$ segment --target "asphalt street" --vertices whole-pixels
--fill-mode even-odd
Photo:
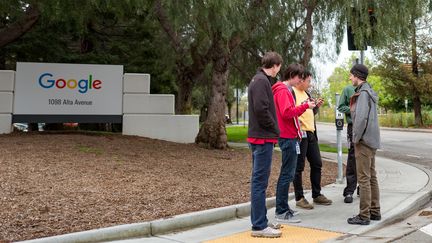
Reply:
[[[381,129],[380,133],[381,137],[382,148],[378,150],[377,155],[401,161],[414,163],[426,166],[432,169],[432,133],[423,132],[403,131],[385,129]],[[321,143],[336,144],[336,128],[333,124],[319,123],[318,122],[317,127],[318,136]],[[345,146],[347,145],[346,132],[346,126],[342,132],[342,141]]]

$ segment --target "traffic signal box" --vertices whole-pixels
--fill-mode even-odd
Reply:
[[[369,18],[370,35],[364,37],[365,43],[362,49],[360,45],[358,48],[355,44],[355,34],[350,23],[348,23],[347,28],[348,50],[352,51],[359,50],[366,50],[368,45],[372,46],[374,38],[375,38],[375,28],[377,21],[374,10],[374,6],[372,2],[368,5],[367,9]],[[352,7],[352,16],[353,16],[357,17],[353,20],[356,21],[360,20],[360,15],[356,9]]]

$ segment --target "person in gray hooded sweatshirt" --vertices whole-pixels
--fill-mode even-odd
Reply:
[[[350,100],[350,109],[353,125],[353,139],[357,171],[357,177],[360,189],[360,213],[352,218],[348,218],[347,222],[350,224],[369,225],[370,220],[381,220],[379,196],[379,189],[375,167],[375,157],[376,151],[380,146],[380,132],[378,122],[377,110],[378,100],[377,94],[372,89],[370,85],[366,80],[368,75],[368,71],[367,67],[361,64],[355,64],[350,71],[350,79],[353,85],[357,87],[353,95]]]

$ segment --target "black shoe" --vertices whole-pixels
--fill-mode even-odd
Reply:
[[[350,224],[367,225],[371,224],[369,219],[363,219],[358,215],[355,216],[347,219],[347,222]]]
[[[372,214],[370,216],[370,220],[374,220],[377,221],[381,220],[381,215],[380,214],[376,215]]]
[[[344,201],[346,203],[352,203],[353,202],[353,198],[351,194],[349,194],[345,196]]]

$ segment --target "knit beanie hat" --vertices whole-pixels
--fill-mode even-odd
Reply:
[[[365,65],[361,64],[355,64],[350,71],[352,74],[362,80],[366,80],[366,79],[368,75],[368,69]]]

